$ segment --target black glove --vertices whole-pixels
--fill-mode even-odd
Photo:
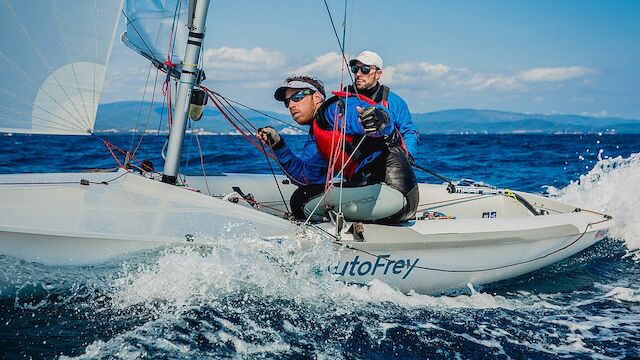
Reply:
[[[363,127],[366,134],[369,134],[383,130],[390,120],[388,114],[384,110],[374,107],[366,107],[359,115],[359,120]]]
[[[257,132],[257,137],[264,143],[273,149],[276,150],[280,148],[284,145],[284,141],[276,129],[270,126],[266,126],[258,129]]]

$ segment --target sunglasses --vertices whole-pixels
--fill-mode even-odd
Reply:
[[[296,102],[296,103],[302,100],[306,95],[310,95],[314,93],[315,91],[308,89],[307,89],[297,92],[289,97],[284,99],[284,104],[287,109],[289,106],[290,101]]]
[[[364,65],[360,66],[354,65],[352,65],[350,66],[351,72],[356,75],[359,69],[362,73],[362,74],[366,75],[370,73],[372,69],[376,69],[376,68],[369,65]]]

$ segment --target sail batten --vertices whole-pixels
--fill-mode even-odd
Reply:
[[[86,134],[92,132],[106,72],[106,66],[124,0],[96,0],[92,1],[54,0],[36,2],[3,0],[0,4],[0,30],[4,36],[0,46],[0,65],[5,70],[0,80],[0,91],[12,95],[0,98],[0,131],[8,132],[35,133]]]

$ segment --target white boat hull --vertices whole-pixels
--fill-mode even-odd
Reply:
[[[0,253],[28,261],[51,265],[82,265],[103,262],[119,255],[169,244],[182,244],[209,243],[226,230],[238,233],[258,234],[264,237],[289,237],[296,228],[289,222],[244,206],[234,204],[196,192],[144,178],[135,174],[105,174],[46,174],[0,175],[0,212]],[[91,181],[91,185],[80,185],[80,178]],[[100,183],[115,178],[120,175],[124,175],[106,185]]]
[[[601,226],[590,226],[586,233],[574,226],[564,225],[527,231],[523,229],[498,231],[486,233],[471,234],[460,229],[455,232],[442,232],[418,233],[414,225],[408,227],[407,233],[417,232],[404,237],[415,239],[415,241],[403,241],[400,235],[394,236],[375,225],[365,225],[365,242],[355,242],[349,239],[341,242],[345,248],[341,251],[340,262],[332,271],[348,282],[366,283],[376,278],[403,291],[414,290],[421,293],[431,293],[445,289],[489,283],[515,277],[541,268],[576,254],[605,237],[607,231]],[[367,231],[374,235],[371,240],[367,240]],[[378,241],[385,238],[392,240],[384,242]],[[602,220],[595,216],[594,221]]]
[[[127,253],[169,245],[214,244],[220,236],[256,236],[266,239],[292,237],[297,227],[292,223],[274,215],[287,209],[271,176],[243,174],[207,177],[206,185],[203,177],[187,177],[189,185],[211,196],[130,174],[33,174],[0,176],[0,211],[0,254],[49,265],[80,265],[100,263]],[[339,240],[331,239],[340,253],[340,262],[329,270],[346,282],[364,284],[377,279],[405,292],[414,291],[426,293],[473,284],[485,284],[525,274],[571,256],[605,237],[612,221],[603,215],[585,211],[575,213],[570,205],[530,194],[520,193],[536,207],[554,211],[552,215],[534,216],[515,200],[504,196],[473,196],[447,193],[443,185],[420,184],[421,211],[434,210],[454,215],[456,219],[418,220],[395,226],[364,224],[364,234],[354,237],[348,224],[343,228]],[[287,200],[296,187],[279,177],[280,190]],[[234,192],[238,190],[245,195],[250,193],[260,205],[255,209]],[[317,226],[330,234],[336,233],[332,223],[323,223]],[[80,178],[89,180],[91,185],[80,185]],[[100,182],[119,177],[106,185]]]
[[[547,215],[535,216],[514,198],[501,195],[448,194],[445,185],[420,184],[420,211],[433,210],[455,215],[455,219],[411,221],[405,224],[392,226],[372,224],[364,224],[364,241],[356,241],[349,231],[350,223],[345,226],[335,246],[340,253],[340,261],[331,271],[347,282],[364,284],[377,279],[405,292],[413,290],[422,293],[431,293],[446,289],[489,283],[515,277],[541,268],[571,256],[605,238],[613,221],[605,215],[586,211],[574,212],[575,207],[549,198],[517,192],[538,209],[547,211]],[[262,210],[271,212],[287,211],[288,204],[283,204],[279,192],[288,200],[296,187],[286,182],[284,177],[278,177],[279,191],[272,176],[239,174],[228,174],[224,176],[209,176],[206,182],[221,195],[239,188],[245,194],[252,194],[260,204],[266,203],[270,206]],[[188,179],[190,186],[204,190],[204,178],[192,177]],[[335,233],[335,225],[324,223],[318,226],[331,235]]]

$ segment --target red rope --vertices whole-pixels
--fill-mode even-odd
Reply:
[[[226,120],[246,139],[257,149],[261,152],[264,153],[272,159],[276,160],[275,155],[265,151],[260,143],[260,140],[254,135],[250,135],[245,132],[245,130],[250,131],[245,124],[241,124],[245,129],[244,131],[236,122],[240,122],[240,120],[232,114],[230,112],[224,105],[220,103],[218,99],[214,95],[216,94],[202,85],[201,88],[207,92],[209,98]],[[241,118],[248,123],[250,122],[245,118],[238,112]],[[254,129],[256,128],[252,126]]]
[[[253,134],[249,135],[235,122],[238,121],[247,132],[252,133],[252,132],[245,124],[245,123],[255,130],[258,129],[247,119],[232,105],[225,99],[226,105],[222,104],[222,100],[218,99],[218,94],[201,85],[199,87],[207,92],[209,98],[227,121],[247,140],[259,151],[269,158],[274,160],[284,174],[291,180],[299,185],[304,185],[309,182],[303,177],[305,181],[304,183],[298,181],[285,170],[278,160],[278,158],[271,152],[266,151],[260,140]],[[238,115],[237,117],[230,112],[229,108],[233,109]]]
[[[104,139],[99,138],[107,148],[116,162],[119,166],[121,168],[129,172],[131,171],[126,166],[122,164],[113,150],[114,149],[126,156],[128,156],[133,161],[137,162],[140,165],[136,167],[146,173],[150,173],[150,171],[147,171],[143,165],[143,162],[138,159],[131,153],[124,150],[112,143]]]

